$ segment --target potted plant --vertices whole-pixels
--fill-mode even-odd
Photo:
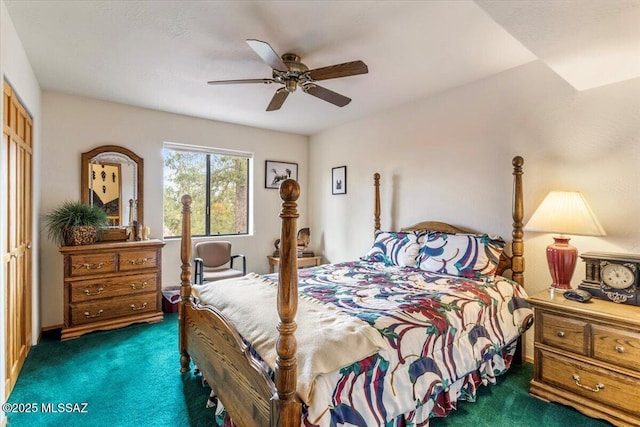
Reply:
[[[98,228],[103,227],[107,225],[107,214],[101,207],[93,206],[80,202],[68,201],[55,208],[44,217],[44,223],[49,238],[60,246],[69,245],[78,245],[95,243],[97,239]]]

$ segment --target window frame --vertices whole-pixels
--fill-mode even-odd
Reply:
[[[253,194],[253,187],[252,182],[254,154],[251,152],[193,145],[171,142],[165,142],[163,145],[163,153],[165,149],[206,155],[205,174],[201,177],[204,179],[205,193],[205,234],[192,234],[193,237],[212,237],[235,236],[248,236],[252,235],[253,223],[252,206]],[[247,189],[246,196],[246,232],[242,233],[218,233],[212,234],[211,229],[211,155],[224,156],[230,156],[238,158],[244,158],[247,162],[246,185]],[[178,234],[174,236],[163,236],[163,239],[178,239],[182,236]],[[163,156],[163,194],[165,190],[164,165],[164,153]],[[164,230],[164,197],[163,195],[163,228]]]

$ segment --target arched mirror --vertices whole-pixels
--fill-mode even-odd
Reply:
[[[81,200],[86,203],[102,207],[107,213],[110,227],[123,228],[133,225],[133,220],[143,225],[143,159],[124,147],[113,145],[104,145],[82,154],[81,163]]]

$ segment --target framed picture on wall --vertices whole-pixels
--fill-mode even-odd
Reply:
[[[297,181],[298,177],[298,164],[285,162],[266,160],[265,163],[265,188],[278,189],[282,181],[290,178]]]
[[[345,166],[338,167],[332,168],[332,195],[344,194],[348,193],[347,192],[347,167]]]

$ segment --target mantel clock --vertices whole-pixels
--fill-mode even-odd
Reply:
[[[625,254],[601,252],[587,252],[580,255],[585,264],[586,271],[585,278],[578,288],[589,291],[594,297],[620,303],[640,306],[640,255],[634,254]]]

